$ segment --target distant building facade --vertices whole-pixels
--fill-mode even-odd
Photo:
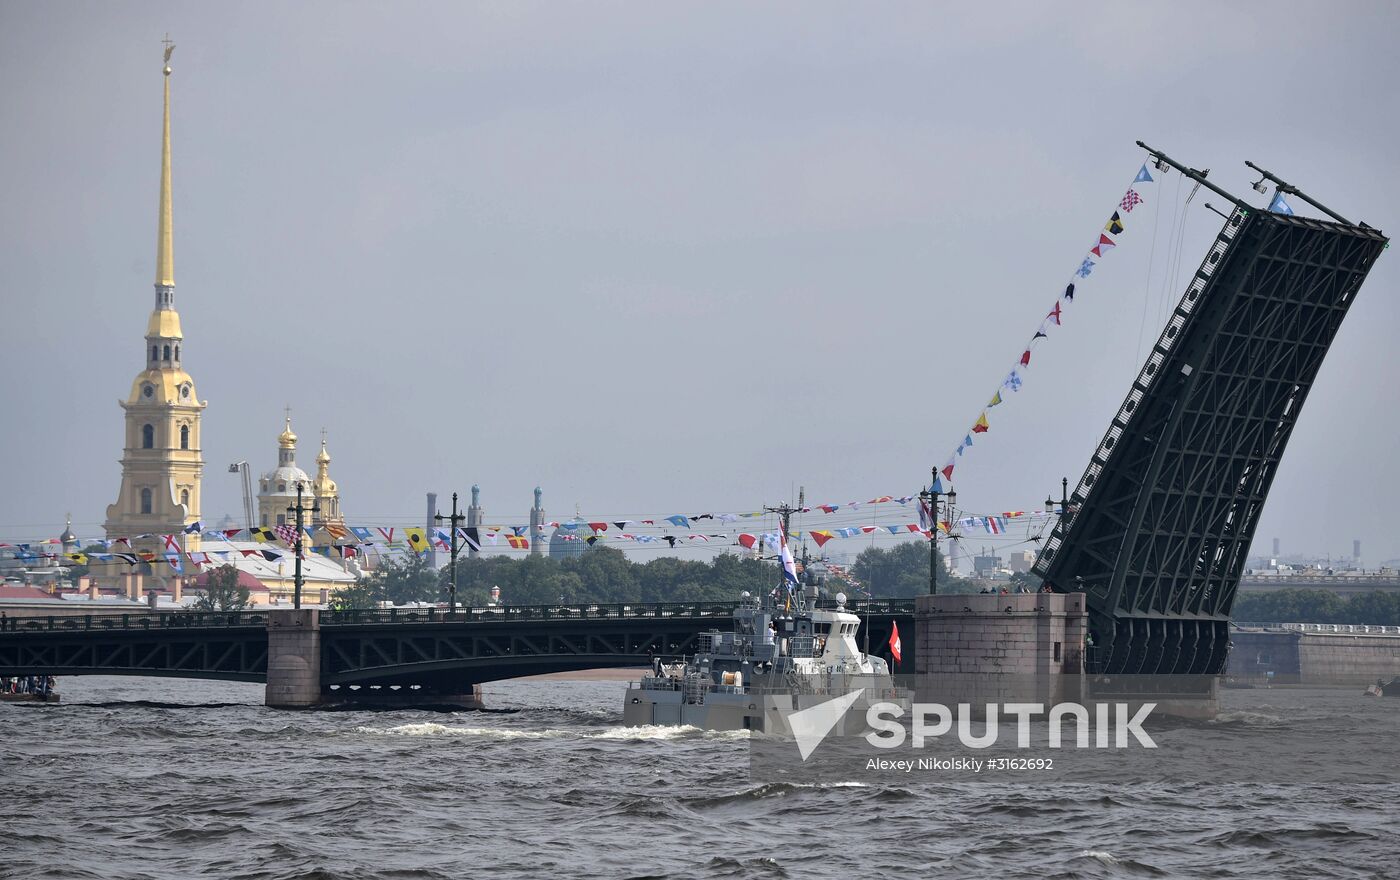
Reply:
[[[131,550],[163,553],[166,548],[160,535],[177,535],[200,518],[203,462],[200,450],[201,417],[208,403],[199,401],[193,380],[183,367],[183,333],[174,302],[172,195],[171,191],[170,68],[165,67],[164,111],[154,308],[148,320],[143,349],[146,365],[137,375],[122,406],[125,413],[124,450],[121,461],[122,477],[117,501],[107,508],[104,529],[109,539],[132,537]],[[184,549],[191,552],[200,549],[198,533],[182,538]],[[153,536],[136,540],[137,535]]]

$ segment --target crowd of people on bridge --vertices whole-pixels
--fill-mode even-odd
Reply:
[[[54,676],[36,675],[10,677],[8,676],[0,677],[0,694],[31,694],[46,698],[55,690],[56,682]]]

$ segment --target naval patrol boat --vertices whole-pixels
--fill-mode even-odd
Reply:
[[[700,633],[697,653],[669,665],[657,657],[649,674],[630,684],[624,699],[624,723],[628,726],[657,725],[691,726],[712,731],[747,730],[784,735],[790,732],[785,719],[792,712],[859,692],[845,717],[863,730],[864,709],[876,701],[908,703],[908,696],[896,688],[885,659],[860,652],[855,639],[861,619],[845,608],[846,595],[837,593],[834,608],[818,608],[814,591],[801,584],[792,589],[779,588],[764,599],[743,593],[734,614],[734,630]],[[836,732],[848,732],[844,720]]]

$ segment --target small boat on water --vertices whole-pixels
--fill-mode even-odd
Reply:
[[[24,703],[29,702],[59,702],[60,696],[55,687],[55,679],[51,676],[26,676],[12,677],[0,677],[0,702]]]
[[[1367,696],[1378,696],[1400,697],[1400,677],[1395,677],[1388,681],[1379,678],[1376,683],[1368,686],[1365,692]]]
[[[56,703],[60,701],[61,695],[54,691],[46,693],[0,693],[0,702],[23,703],[27,702]]]
[[[624,723],[629,726],[656,725],[692,726],[712,731],[747,730],[782,734],[790,732],[785,717],[792,712],[860,691],[846,717],[859,719],[858,726],[863,729],[864,709],[877,701],[907,702],[909,698],[896,688],[885,659],[861,652],[855,641],[861,618],[845,609],[845,594],[837,594],[835,609],[818,609],[800,585],[794,590],[775,590],[766,600],[744,593],[734,613],[734,630],[702,632],[696,654],[668,664],[655,657],[652,670],[638,681],[630,683],[624,701]],[[842,723],[835,732],[849,732]]]

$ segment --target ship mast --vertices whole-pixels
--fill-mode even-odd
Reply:
[[[799,492],[798,506],[794,507],[788,504],[771,507],[763,507],[766,512],[778,514],[780,519],[780,541],[785,542],[789,532],[791,517],[793,513],[801,512],[805,505],[805,487],[800,487]],[[804,603],[805,591],[800,591],[797,598],[797,607],[802,610]],[[805,571],[807,556],[805,540],[803,546],[803,566]],[[799,579],[799,590],[802,586]]]

